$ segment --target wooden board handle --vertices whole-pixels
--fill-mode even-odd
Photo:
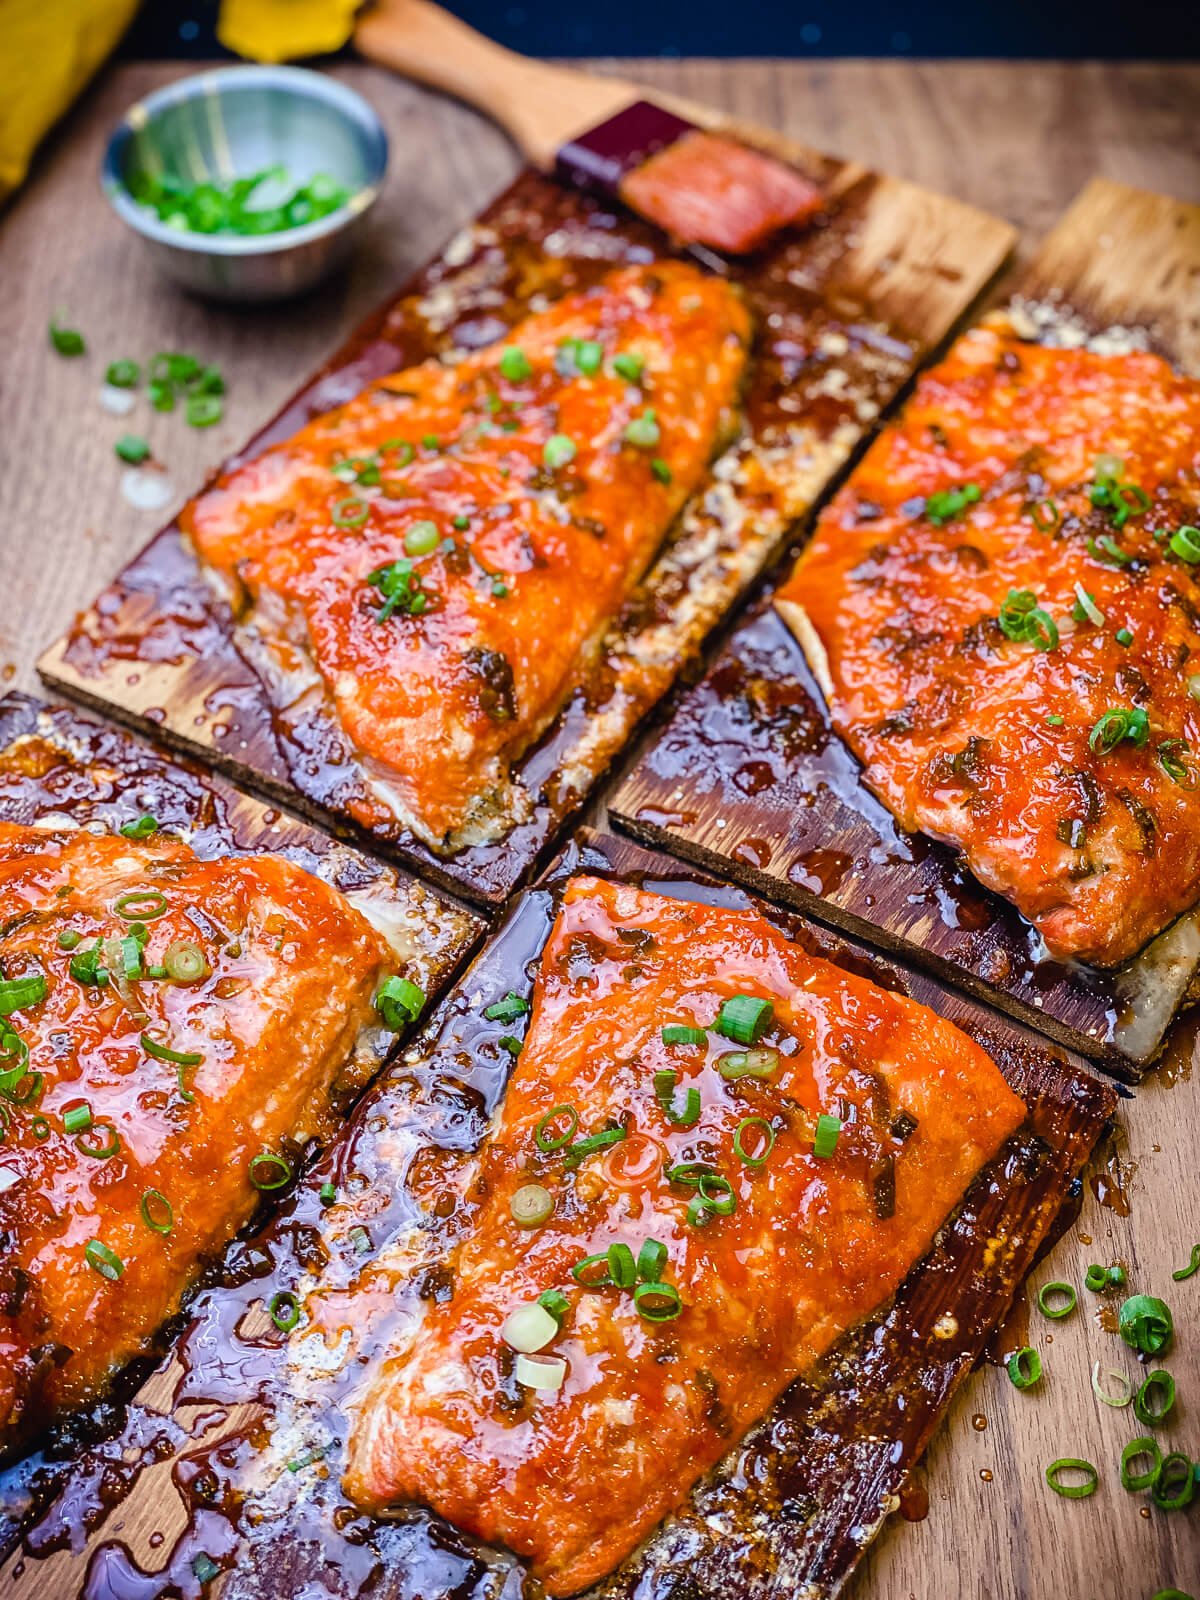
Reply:
[[[429,0],[376,0],[356,26],[355,46],[365,56],[413,80],[453,95],[491,117],[507,131],[530,161],[544,170],[552,169],[557,152],[569,138],[607,119],[640,95],[633,85],[531,60],[489,40]]]

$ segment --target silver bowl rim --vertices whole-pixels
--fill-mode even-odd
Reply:
[[[122,220],[144,237],[188,253],[230,257],[282,254],[339,231],[371,206],[381,190],[388,163],[388,139],[383,124],[371,105],[356,91],[320,73],[292,66],[240,64],[210,69],[184,77],[149,94],[128,108],[111,135],[102,160],[101,185],[109,202]],[[256,86],[282,88],[297,97],[324,101],[358,126],[363,135],[371,176],[343,206],[316,221],[276,233],[251,236],[195,233],[165,225],[150,209],[133,200],[121,174],[122,155],[130,141],[160,110],[231,87],[250,88]]]

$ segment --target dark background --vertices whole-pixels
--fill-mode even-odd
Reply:
[[[508,46],[531,55],[880,56],[1159,59],[1200,58],[1200,0],[936,0],[674,0],[452,0],[447,8]],[[218,0],[146,0],[121,52],[132,58],[209,57],[223,53],[213,40]]]

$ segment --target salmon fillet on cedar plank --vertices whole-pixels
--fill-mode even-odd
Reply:
[[[380,1358],[355,1411],[346,1486],[353,1499],[371,1509],[418,1500],[473,1534],[526,1556],[551,1594],[571,1594],[609,1573],[769,1407],[786,1385],[893,1294],[977,1174],[1024,1118],[1024,1107],[980,1046],[921,1005],[804,952],[753,911],[715,909],[584,876],[571,881],[544,951],[526,1040],[466,1196],[468,1236],[449,1254],[450,1298],[427,1305],[421,1326]],[[544,1191],[541,1225],[528,1226],[530,1184]]]
[[[0,1443],[98,1396],[114,1371],[145,1350],[205,1261],[251,1216],[262,1188],[278,1186],[287,1176],[273,1156],[284,1139],[302,1144],[328,1118],[327,1091],[368,1022],[389,951],[369,924],[336,890],[281,858],[253,857],[200,861],[186,844],[0,824],[0,1037],[5,1137],[0,1160]]]
[[[836,729],[863,763],[865,780],[902,823],[960,848],[979,880],[1014,901],[1055,955],[1110,966],[1129,958],[1200,896],[1200,675],[1200,387],[1150,353],[1112,354],[1024,343],[1002,319],[961,337],[946,360],[923,377],[899,419],[883,433],[822,517],[775,604],[810,657]]]
[[[750,337],[746,310],[730,285],[679,262],[621,269],[513,328],[507,342],[474,353],[452,366],[435,360],[390,376],[226,477],[184,511],[183,523],[201,555],[243,599],[241,614],[269,659],[273,693],[291,702],[312,687],[302,669],[308,665],[368,778],[369,793],[351,808],[364,824],[397,817],[434,848],[448,852],[508,832],[529,804],[509,781],[509,768],[548,725],[579,682],[589,658],[731,428]]]

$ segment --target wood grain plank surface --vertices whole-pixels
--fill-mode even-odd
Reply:
[[[104,360],[166,348],[196,349],[224,366],[231,381],[225,422],[201,433],[170,417],[136,414],[182,494],[254,430],[378,299],[385,285],[400,281],[515,171],[518,160],[501,135],[472,113],[368,69],[337,68],[381,110],[392,140],[392,174],[365,245],[346,274],[295,309],[219,314],[160,282],[104,205],[96,179],[104,136],[126,104],[184,69],[128,65],[103,76],[39,157],[31,183],[0,218],[0,401],[6,420],[0,472],[0,658],[11,681],[32,689],[36,656],[145,540],[155,521],[122,501],[111,441],[131,424],[101,413],[94,399]],[[1184,65],[821,61],[803,62],[621,62],[620,72],[778,128],[793,138],[996,211],[1022,226],[1024,256],[1092,174],[1200,200],[1196,112],[1200,68]],[[1051,1328],[1032,1313],[1028,1335],[1048,1359],[1048,1378],[1038,1395],[1016,1393],[1001,1370],[988,1365],[964,1386],[918,1475],[931,1507],[925,1520],[892,1528],[871,1550],[852,1588],[859,1600],[1043,1600],[1046,1595],[1135,1600],[1171,1583],[1198,1592],[1197,1519],[1149,1514],[1116,1484],[1116,1457],[1135,1424],[1093,1401],[1088,1376],[1096,1359],[1132,1374],[1137,1366],[1107,1326],[1112,1310],[1086,1298],[1082,1313]],[[1090,1260],[1125,1261],[1132,1286],[1167,1297],[1183,1331],[1170,1362],[1183,1404],[1165,1440],[1200,1454],[1194,1396],[1200,1393],[1200,1352],[1185,1326],[1200,1316],[1200,1277],[1175,1285],[1169,1278],[1195,1236],[1195,1128],[1200,1126],[1200,1079],[1186,1038],[1121,1111],[1115,1143],[1085,1184],[1081,1217],[1033,1276],[1081,1281]],[[1102,1490],[1087,1503],[1057,1500],[1041,1481],[1045,1463],[1063,1453],[1083,1453],[1104,1466]],[[94,354],[83,366],[55,360],[46,346],[46,319],[59,306],[90,335]],[[85,1575],[73,1568],[62,1596],[78,1594]]]
[[[1039,936],[1005,899],[984,889],[964,867],[958,853],[903,830],[863,783],[859,764],[831,728],[825,702],[801,645],[772,607],[769,588],[745,623],[735,629],[706,678],[687,694],[612,802],[614,815],[640,837],[673,845],[702,863],[726,862],[760,887],[771,881],[792,902],[927,963],[942,974],[1132,1079],[1144,1070],[1190,985],[1197,962],[1186,927],[1169,929],[1129,966],[1116,972],[1087,971],[1046,958]],[[1055,226],[1018,283],[1013,313],[1033,338],[1082,340],[1111,330],[1153,344],[1185,369],[1200,372],[1200,208],[1103,180],[1092,180]],[[1162,1021],[1148,1028],[1137,1019],[1153,995]]]

